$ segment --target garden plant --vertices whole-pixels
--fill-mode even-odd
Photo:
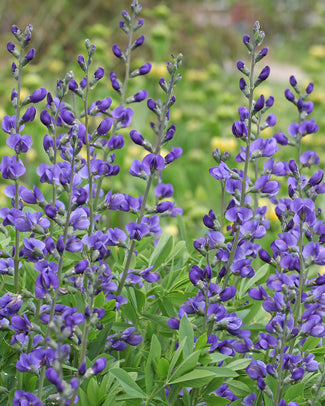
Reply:
[[[296,120],[284,131],[271,132],[276,123],[276,100],[263,94],[263,84],[269,77],[271,67],[262,65],[269,49],[261,46],[265,35],[257,21],[250,34],[243,37],[243,48],[249,59],[236,63],[240,74],[238,98],[243,103],[238,109],[239,119],[233,123],[232,134],[242,146],[235,156],[217,149],[212,152],[214,167],[199,176],[215,178],[215,205],[203,218],[206,233],[190,241],[184,219],[186,215],[173,199],[174,186],[164,181],[164,172],[176,180],[182,168],[182,149],[177,143],[178,132],[173,122],[173,108],[176,101],[177,85],[182,79],[182,54],[173,55],[155,89],[133,91],[139,78],[150,73],[152,65],[148,62],[136,67],[137,56],[145,40],[142,30],[141,5],[134,0],[128,11],[123,10],[119,28],[126,39],[126,46],[113,45],[112,52],[124,69],[115,72],[96,66],[96,46],[86,39],[84,53],[78,56],[75,70],[56,82],[55,92],[41,87],[25,97],[21,96],[24,74],[36,53],[31,46],[33,27],[12,27],[13,40],[6,45],[14,60],[11,68],[14,84],[11,94],[12,113],[2,119],[2,134],[12,153],[3,157],[0,166],[8,207],[0,208],[0,336],[0,405],[122,405],[169,405],[320,406],[325,403],[324,336],[325,276],[322,271],[325,260],[325,227],[318,201],[325,192],[318,151],[305,149],[304,138],[317,136],[318,126],[310,116],[315,106],[308,99],[314,84],[301,85],[292,75],[288,80],[290,87],[283,92],[287,110],[296,112]],[[35,168],[27,157],[33,144],[42,143],[44,160]],[[104,99],[96,99],[96,91],[106,78],[112,86]],[[33,139],[29,134],[38,120],[43,126],[43,139]],[[135,147],[138,156],[126,167],[122,157]],[[278,225],[270,225],[269,212],[273,208]],[[125,171],[122,189],[117,188],[121,168]],[[33,169],[38,176],[37,184],[29,183]],[[144,117],[150,119],[139,128],[134,124]],[[166,232],[171,221],[178,233]]]

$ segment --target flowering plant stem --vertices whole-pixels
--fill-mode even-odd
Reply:
[[[66,220],[63,233],[63,245],[64,249],[60,256],[58,267],[58,279],[61,283],[62,275],[62,271],[64,263],[64,259],[70,219],[72,208],[72,196],[74,176],[75,172],[74,171],[75,162],[74,161],[74,154],[71,164],[71,176],[69,184],[68,201],[66,217]],[[44,347],[47,348],[46,339],[50,336],[51,324],[54,318],[55,309],[60,287],[60,283],[59,286],[55,289],[51,304],[49,321],[47,327],[45,337],[44,339],[45,343]],[[39,398],[42,394],[42,393],[46,369],[44,365],[41,369],[39,381],[38,393]]]
[[[244,207],[246,195],[246,186],[248,175],[249,161],[250,151],[250,147],[252,132],[253,100],[254,102],[254,75],[255,57],[257,45],[254,40],[253,48],[251,52],[251,62],[249,80],[249,105],[248,107],[249,113],[247,131],[246,150],[244,168],[242,183],[242,190],[240,202],[240,207]],[[240,232],[239,227],[237,227],[229,259],[227,266],[225,275],[223,281],[222,289],[225,289],[227,287],[229,279],[231,275],[230,267],[233,262],[238,245],[239,241]]]
[[[166,100],[163,106],[160,116],[159,129],[157,137],[156,145],[154,151],[155,154],[159,154],[163,137],[165,126],[165,122],[166,116],[168,109],[168,104],[172,95],[174,78],[175,74],[172,74],[169,83],[167,93]],[[127,255],[121,279],[118,288],[116,295],[120,295],[121,292],[125,283],[136,244],[136,240],[133,238],[127,251]],[[141,205],[139,214],[137,219],[137,223],[140,224],[143,219],[145,212],[147,202],[153,179],[157,171],[152,170],[147,180],[146,187]]]

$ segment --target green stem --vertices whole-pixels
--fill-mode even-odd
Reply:
[[[284,354],[285,340],[284,333],[283,331],[281,338],[281,343],[280,358],[278,367],[278,371],[277,388],[275,397],[274,406],[277,406],[279,402],[281,394],[282,386],[282,374],[283,362]]]

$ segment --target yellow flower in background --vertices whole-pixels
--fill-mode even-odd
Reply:
[[[20,97],[21,102],[24,99],[28,96],[29,96],[31,92],[26,88],[21,88]]]
[[[51,59],[47,64],[47,69],[51,72],[55,73],[59,73],[63,72],[63,71],[65,67],[64,63],[58,59]]]
[[[163,77],[167,72],[166,64],[164,63],[152,63],[152,66],[149,75],[159,78]]]
[[[190,82],[199,82],[201,83],[207,81],[209,78],[209,74],[206,70],[198,69],[191,69],[186,72],[186,80]]]
[[[163,231],[164,233],[168,233],[172,235],[173,236],[177,236],[179,231],[178,232],[178,227],[175,225],[170,224],[170,225],[163,227]]]
[[[2,120],[6,115],[6,113],[4,109],[0,108],[0,120]]]
[[[275,212],[275,207],[269,200],[265,198],[261,198],[258,203],[260,208],[261,207],[267,206],[266,218],[271,221],[277,221],[278,219],[278,218]]]
[[[211,148],[214,150],[219,147],[220,151],[227,151],[232,152],[236,150],[237,148],[237,143],[236,139],[232,136],[228,138],[220,137],[213,137],[211,141]]]
[[[27,154],[26,155],[26,159],[30,162],[34,162],[36,160],[37,154],[36,150],[34,148],[30,148]]]
[[[321,266],[318,270],[318,272],[320,275],[324,275],[325,273],[325,266]]]
[[[320,59],[325,57],[325,46],[323,45],[312,45],[309,50],[309,54],[314,57]]]

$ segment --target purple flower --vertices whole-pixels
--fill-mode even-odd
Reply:
[[[105,71],[103,67],[99,67],[94,73],[94,77],[98,80],[100,80],[104,75]]]
[[[63,383],[58,373],[55,369],[50,367],[46,371],[46,378],[47,378],[49,382],[53,383],[56,387],[59,393],[62,393],[64,389]]]
[[[259,378],[263,378],[267,375],[266,366],[264,362],[262,361],[252,359],[251,363],[249,365],[246,369],[246,372],[251,379],[256,380]]]
[[[0,316],[7,317],[11,316],[17,313],[20,309],[22,305],[22,296],[18,294],[8,293],[5,294],[5,295],[0,298]]]
[[[156,170],[159,171],[163,170],[165,167],[165,162],[162,156],[161,155],[149,154],[145,156],[142,162],[143,167],[148,169],[153,172],[154,171]]]
[[[135,144],[139,145],[143,145],[144,143],[144,138],[139,132],[135,130],[131,130],[130,133],[130,137]]]
[[[131,122],[133,115],[133,110],[129,108],[126,108],[122,106],[119,106],[112,111],[112,117],[118,121],[123,128],[128,127],[131,123]]]
[[[2,171],[2,175],[4,179],[10,179],[15,180],[17,179],[24,174],[26,170],[21,160],[17,160],[15,156],[11,157],[8,156],[4,156],[0,165],[0,170]]]
[[[165,157],[165,163],[168,164],[172,162],[181,156],[183,151],[182,148],[178,147],[173,147],[170,152]]]
[[[143,236],[147,235],[149,233],[149,229],[147,225],[143,224],[144,223],[138,224],[133,222],[126,224],[126,229],[129,233],[130,235],[130,239],[132,239],[141,240]]]
[[[30,106],[32,107],[27,108],[26,112],[24,114],[21,118],[21,122],[25,123],[30,122],[32,122],[34,119],[36,114],[36,110],[34,106]]]
[[[107,135],[111,128],[114,123],[114,121],[110,118],[108,117],[101,121],[101,122],[97,128],[96,133],[97,131],[97,134],[102,136]]]
[[[37,103],[41,101],[45,98],[47,94],[47,90],[45,88],[41,88],[39,89],[38,89],[28,97],[28,100],[32,103]]]
[[[103,371],[105,369],[107,362],[105,358],[100,358],[95,361],[91,368],[93,375],[96,375]]]
[[[7,145],[12,149],[18,154],[22,153],[26,153],[30,148],[32,145],[32,139],[29,135],[25,134],[24,135],[18,134],[11,134],[7,139]]]
[[[122,58],[123,56],[123,54],[121,50],[117,44],[115,44],[112,46],[112,50],[115,56],[119,58]]]
[[[14,397],[12,405],[15,406],[46,406],[41,402],[38,397],[29,392],[25,392],[24,390],[17,390],[14,395]]]
[[[264,95],[261,95],[257,100],[254,106],[253,112],[258,112],[263,109],[263,108],[265,104],[265,99]]]
[[[247,137],[248,131],[246,126],[244,122],[240,121],[235,121],[233,124],[232,128],[232,132],[236,138],[238,138]]]
[[[149,63],[147,63],[143,65],[139,68],[139,74],[142,75],[148,74],[150,72],[152,65]]]
[[[144,43],[145,37],[144,35],[143,35],[139,37],[132,45],[131,49],[133,50],[138,47],[142,45]]]
[[[258,80],[262,82],[263,81],[267,79],[270,73],[270,68],[269,66],[265,66],[262,70],[258,77]]]
[[[138,92],[131,97],[133,102],[140,102],[147,98],[148,96],[148,92],[146,90],[142,90]]]

